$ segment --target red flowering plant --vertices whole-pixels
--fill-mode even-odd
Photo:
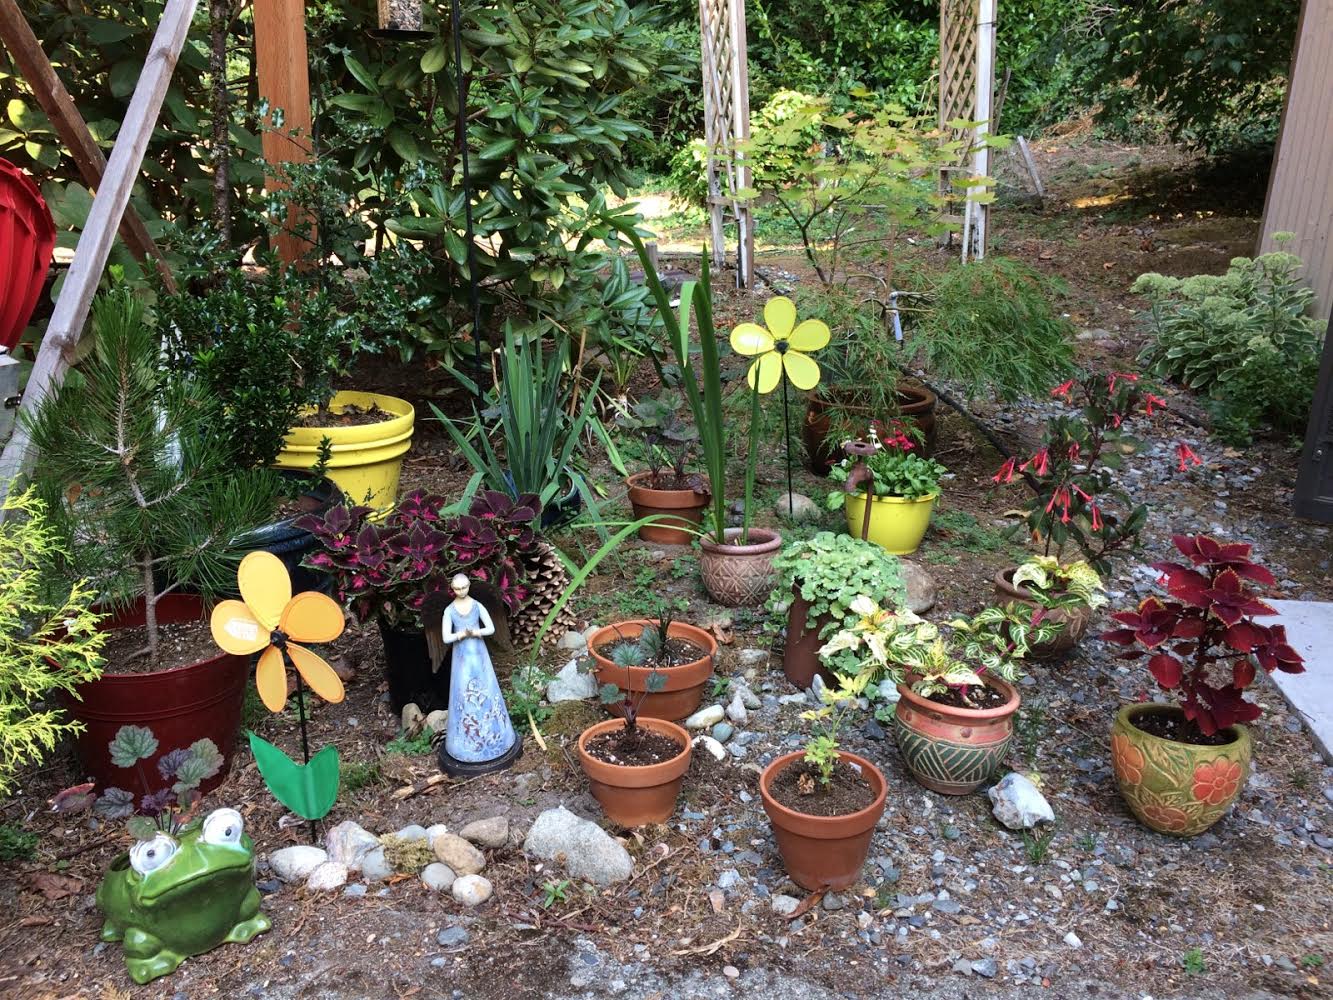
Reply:
[[[1133,547],[1147,519],[1147,505],[1134,505],[1128,495],[1115,484],[1114,472],[1122,467],[1125,452],[1137,449],[1141,442],[1129,433],[1125,423],[1132,415],[1150,416],[1167,405],[1163,399],[1146,390],[1135,373],[1087,373],[1053,388],[1051,396],[1079,409],[1075,414],[1061,414],[1049,420],[1040,447],[1025,461],[1010,457],[991,479],[1002,485],[1021,477],[1035,494],[1025,508],[1027,527],[1034,540],[1045,544],[1045,555],[1072,542],[1099,574],[1110,572],[1110,558],[1119,551]],[[1176,447],[1181,469],[1202,462],[1183,442]]]
[[[336,506],[323,515],[308,515],[296,523],[316,537],[322,547],[304,560],[307,567],[329,573],[334,581],[335,597],[364,621],[376,614],[394,625],[419,625],[421,608],[433,593],[447,592],[452,575],[463,571],[473,580],[488,584],[512,612],[526,603],[530,592],[523,575],[524,559],[539,541],[533,527],[539,508],[536,497],[528,494],[515,499],[496,491],[484,491],[474,499],[465,515],[446,513],[447,499],[417,490],[404,497],[396,508],[379,522],[370,518],[375,512],[367,506]]]
[[[1175,545],[1189,563],[1163,562],[1153,565],[1162,575],[1170,601],[1148,596],[1135,611],[1115,613],[1112,618],[1121,626],[1105,633],[1101,638],[1118,645],[1132,648],[1122,658],[1148,657],[1148,669],[1162,689],[1180,692],[1181,709],[1206,737],[1237,723],[1251,722],[1261,715],[1259,706],[1243,698],[1244,690],[1255,680],[1257,670],[1303,673],[1303,659],[1288,642],[1283,625],[1260,625],[1254,618],[1277,615],[1276,610],[1258,597],[1249,584],[1274,585],[1272,572],[1251,560],[1249,543],[1220,543],[1207,535],[1173,536]]]

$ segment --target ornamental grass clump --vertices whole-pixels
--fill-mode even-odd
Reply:
[[[1205,738],[1235,724],[1255,721],[1261,714],[1260,706],[1244,698],[1244,691],[1254,682],[1258,670],[1304,673],[1304,660],[1289,643],[1283,625],[1260,625],[1255,619],[1279,614],[1258,596],[1251,584],[1271,586],[1277,582],[1269,570],[1252,560],[1249,543],[1223,543],[1203,534],[1173,536],[1173,543],[1189,563],[1156,562],[1170,599],[1146,597],[1135,610],[1112,615],[1119,626],[1103,634],[1105,640],[1128,649],[1121,657],[1129,659],[1148,657],[1148,670],[1164,690],[1178,693],[1181,711]]]

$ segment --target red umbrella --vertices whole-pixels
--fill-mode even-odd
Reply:
[[[0,347],[12,350],[31,317],[49,270],[56,232],[51,215],[37,188],[28,175],[6,160],[0,159]]]

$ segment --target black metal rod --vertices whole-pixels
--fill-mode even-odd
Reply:
[[[281,650],[284,661],[286,667],[292,670],[296,681],[296,692],[303,758],[303,763],[308,765],[310,758],[308,743],[307,714],[308,709],[306,697],[306,691],[300,671],[296,668],[288,652],[285,648]],[[316,820],[309,820],[311,843],[315,844],[317,840],[317,829]]]
[[[476,403],[481,404],[481,381],[484,369],[481,344],[481,310],[479,284],[477,272],[474,224],[471,201],[472,196],[467,135],[467,115],[464,74],[462,62],[461,15],[460,0],[452,0],[451,23],[455,68],[456,101],[457,109],[456,122],[457,138],[460,148],[462,183],[464,196],[465,238],[468,271],[469,303],[472,317],[474,349],[473,356]]]
[[[784,440],[786,460],[786,478],[788,490],[789,517],[794,516],[794,502],[792,492],[793,487],[792,478],[792,467],[790,451],[790,427],[787,377],[786,379],[785,369],[782,375],[783,408],[784,420]]]

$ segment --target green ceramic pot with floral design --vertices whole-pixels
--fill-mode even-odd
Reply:
[[[1230,808],[1244,786],[1251,768],[1252,742],[1248,728],[1238,724],[1223,732],[1232,737],[1231,742],[1217,746],[1191,745],[1161,738],[1139,729],[1134,722],[1150,715],[1183,715],[1178,707],[1159,703],[1123,706],[1112,727],[1111,746],[1113,767],[1121,795],[1139,820],[1157,832],[1184,837],[1197,835],[1215,824]]]

